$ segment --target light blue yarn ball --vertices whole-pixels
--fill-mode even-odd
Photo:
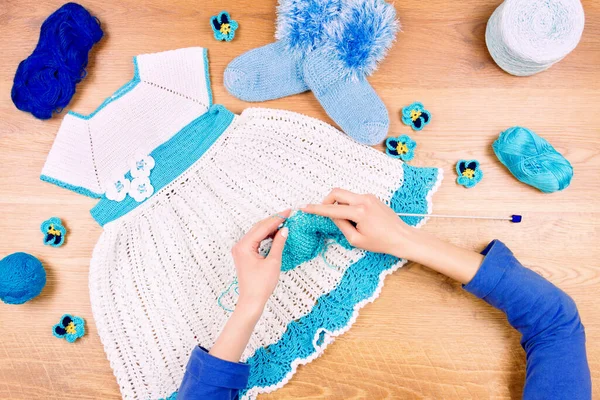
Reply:
[[[35,257],[27,253],[20,252],[9,255],[0,260],[0,300],[8,304],[22,304],[32,299],[40,294],[46,283],[46,273],[41,262]]]
[[[493,150],[498,158],[518,180],[534,187],[545,193],[550,193],[565,189],[570,183],[573,176],[573,169],[569,161],[553,148],[551,144],[534,132],[526,128],[516,126],[503,131],[493,145]]]

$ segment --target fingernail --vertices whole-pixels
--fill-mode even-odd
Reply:
[[[285,227],[283,227],[280,231],[282,237],[287,238],[288,236],[289,228]]]
[[[299,209],[303,209],[307,207],[309,205],[307,204],[303,204],[298,207]]]

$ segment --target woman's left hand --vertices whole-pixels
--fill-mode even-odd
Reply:
[[[262,314],[262,309],[273,292],[278,282],[280,273],[283,248],[287,239],[288,229],[284,227],[278,231],[278,227],[291,214],[289,209],[271,216],[255,224],[232,249],[232,254],[237,272],[239,296],[236,308],[241,307],[259,310]],[[269,254],[265,257],[259,254],[258,250],[261,242],[269,237],[273,237],[273,242]]]
[[[282,254],[289,228],[284,227],[278,231],[278,227],[290,213],[289,209],[261,221],[254,225],[232,249],[232,254],[237,272],[239,296],[234,310],[209,353],[214,356],[229,361],[238,362],[249,340],[253,330],[263,311],[265,304],[273,292],[279,280]],[[273,244],[267,257],[261,256],[258,251],[261,241],[273,236]]]

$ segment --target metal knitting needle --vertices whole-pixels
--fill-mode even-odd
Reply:
[[[423,217],[446,218],[469,219],[475,219],[498,220],[502,220],[509,221],[513,223],[519,223],[523,220],[521,215],[512,215],[508,217],[503,217],[481,216],[467,216],[455,215],[433,214],[426,214],[404,213],[395,213],[399,216],[416,217]]]

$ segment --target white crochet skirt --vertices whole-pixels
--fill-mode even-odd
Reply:
[[[261,108],[247,109],[239,117],[219,106],[213,106],[210,111],[151,153],[157,163],[150,176],[155,193],[143,202],[101,200],[91,213],[105,228],[94,250],[90,271],[90,291],[94,317],[109,360],[125,399],[163,399],[178,391],[191,350],[198,345],[208,348],[212,346],[235,305],[237,294],[235,269],[229,250],[255,222],[280,210],[321,200],[334,186],[361,193],[372,193],[398,210],[415,213],[431,211],[430,197],[441,181],[442,171],[435,168],[414,168],[368,147],[357,144],[336,129],[320,121],[295,113]],[[291,378],[297,366],[315,359],[336,336],[346,331],[354,321],[360,308],[377,297],[385,276],[403,264],[402,260],[332,245],[325,254],[284,273],[259,322],[242,359],[251,365],[250,383],[243,395],[248,398],[280,388]],[[418,226],[423,220],[412,217],[405,222]]]

